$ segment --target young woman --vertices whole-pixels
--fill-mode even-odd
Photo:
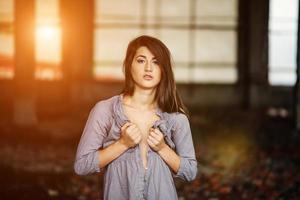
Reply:
[[[125,79],[125,85],[123,93],[98,102],[91,111],[78,146],[74,167],[76,174],[83,175],[104,170],[104,200],[139,200],[143,199],[152,200],[171,200],[178,199],[173,177],[178,177],[186,181],[191,181],[195,179],[197,172],[197,162],[188,118],[186,114],[186,110],[177,92],[172,69],[169,49],[159,40],[149,36],[140,36],[129,43],[124,63]]]

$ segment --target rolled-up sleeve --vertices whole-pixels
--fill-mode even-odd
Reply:
[[[107,134],[109,125],[109,118],[110,114],[106,104],[102,102],[98,102],[92,109],[89,114],[89,116],[85,126],[77,148],[76,156],[74,165],[74,169],[77,175],[85,175],[90,174],[96,172],[100,172],[99,161],[99,148],[101,148],[103,144],[103,140]]]
[[[180,158],[180,166],[178,172],[172,175],[175,177],[177,177],[185,181],[192,181],[196,178],[197,172],[197,160],[196,160],[194,147],[192,137],[189,121],[186,115],[180,113],[176,116],[176,120],[174,130],[172,137],[176,147],[176,151]]]

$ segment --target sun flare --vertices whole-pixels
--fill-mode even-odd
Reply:
[[[38,26],[36,29],[36,60],[39,62],[43,61],[41,62],[59,63],[61,59],[61,32],[60,27],[56,26],[50,26],[45,25],[43,26]]]
[[[36,27],[36,48],[35,53],[37,65],[36,73],[36,77],[40,79],[50,79],[48,80],[56,79],[60,79],[62,75],[60,67],[61,59],[61,30],[59,26],[44,25],[40,25]]]
[[[44,26],[39,26],[41,27],[37,27],[36,31],[37,37],[38,39],[47,40],[58,39],[56,38],[60,35],[60,31],[58,27]]]

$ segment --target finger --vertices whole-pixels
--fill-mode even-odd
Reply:
[[[143,135],[142,134],[141,130],[137,127],[137,128],[133,130],[134,133],[139,135]]]
[[[134,139],[134,141],[137,145],[141,140],[141,138],[138,138]]]
[[[131,137],[134,138],[141,136],[141,133],[139,131],[133,130],[131,133]]]
[[[131,121],[131,125],[135,127],[137,127],[137,124],[132,122]]]
[[[155,145],[159,143],[158,142],[154,137],[150,136],[146,139],[149,140]]]
[[[158,135],[163,135],[159,129],[154,129],[154,133]]]
[[[132,131],[135,132],[139,131],[139,128],[138,127],[133,125]]]
[[[150,147],[154,148],[155,146],[151,140],[149,139],[147,139],[147,143],[148,143]]]
[[[155,129],[155,131],[154,131],[157,136],[158,136],[159,140],[162,140],[165,136],[159,129]]]
[[[151,136],[157,140],[159,140],[157,141],[161,140],[161,136],[156,133],[153,131],[151,131],[149,135],[150,136]]]
[[[121,128],[122,132],[124,130],[132,124],[131,122],[126,122]]]
[[[128,132],[133,132],[133,131],[135,128],[135,126],[131,124],[127,129]]]
[[[133,137],[134,140],[138,139],[139,141],[141,139],[141,135],[139,134],[135,134]]]
[[[151,127],[149,130],[149,132],[152,131],[154,131],[154,128]]]

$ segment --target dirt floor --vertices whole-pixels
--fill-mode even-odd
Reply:
[[[179,199],[208,199],[212,200],[225,199],[298,199],[300,195],[300,176],[298,172],[300,168],[300,136],[292,129],[292,118],[288,115],[278,115],[270,110],[234,110],[229,108],[194,111],[191,115],[191,127],[197,156],[199,172],[195,181],[188,183],[175,179]],[[37,128],[14,127],[11,122],[2,116],[0,124],[0,131],[1,135],[0,146],[0,199],[6,200],[45,199],[78,199],[82,200],[101,199],[102,193],[102,173],[85,176],[77,176],[73,170],[73,165],[76,148],[88,114],[88,112],[71,116],[57,117],[42,117]]]

